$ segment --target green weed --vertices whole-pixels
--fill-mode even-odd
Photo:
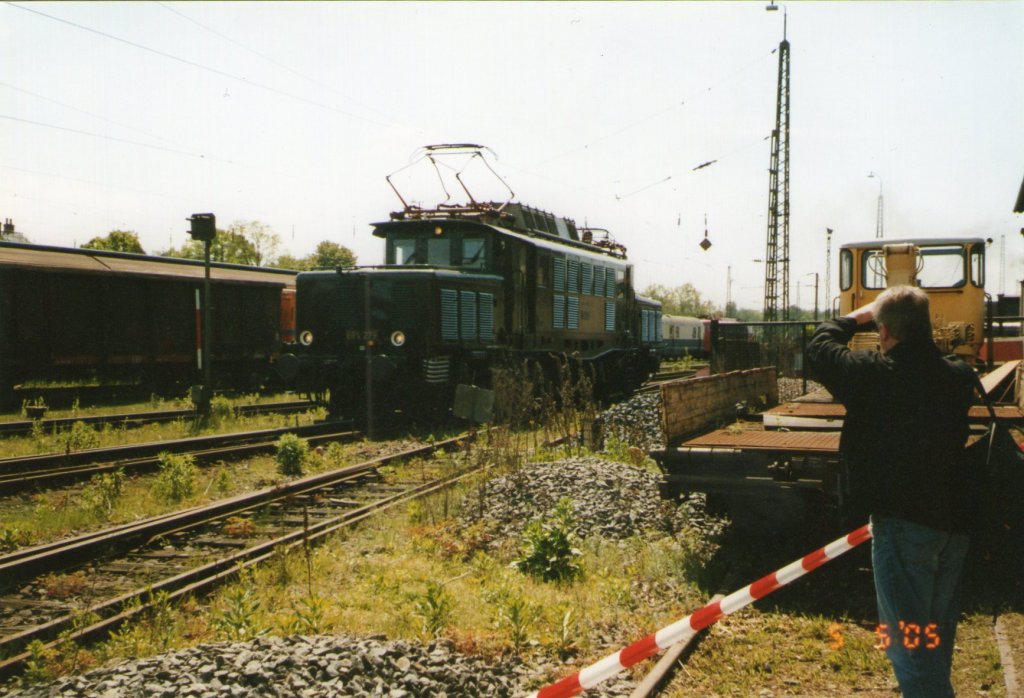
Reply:
[[[541,616],[542,610],[540,606],[529,601],[520,593],[515,593],[500,596],[495,621],[496,628],[507,633],[508,639],[517,655],[523,650],[530,641],[530,635],[537,621]]]
[[[226,639],[233,641],[247,641],[266,634],[267,630],[261,628],[259,621],[262,611],[262,605],[257,595],[257,591],[251,583],[251,576],[243,574],[243,578],[223,594],[223,608],[213,618],[210,625]]]
[[[107,519],[112,514],[117,503],[121,498],[125,479],[123,469],[119,469],[110,473],[94,475],[80,493],[80,499],[82,507],[98,519]]]
[[[433,581],[429,581],[424,592],[415,598],[413,602],[416,615],[421,619],[423,632],[430,637],[437,637],[440,633],[450,622],[452,615],[454,603],[452,597],[444,588],[444,584]]]
[[[570,502],[569,498],[563,498],[557,505],[551,518],[544,520],[531,522],[526,529],[520,557],[512,563],[513,567],[526,574],[547,581],[564,581],[573,579],[579,576],[583,570],[576,560],[583,554],[572,544],[575,536]]]
[[[30,545],[32,541],[32,537],[30,533],[17,527],[0,529],[0,552],[10,552],[16,550],[17,548]]]
[[[327,600],[322,597],[314,595],[301,598],[296,602],[290,603],[294,615],[285,626],[286,631],[294,634],[315,635],[323,634],[329,630],[329,626],[326,620],[326,613],[328,605]]]
[[[76,421],[68,431],[64,434],[63,443],[65,448],[65,452],[70,452],[97,448],[100,444],[100,437],[93,428],[81,421]]]
[[[301,477],[304,473],[304,467],[309,455],[309,449],[308,442],[294,434],[289,433],[281,436],[277,443],[276,459],[278,464],[278,472],[287,477]]]
[[[154,484],[153,490],[157,497],[163,501],[170,502],[179,502],[193,495],[195,491],[198,469],[195,464],[194,458],[189,454],[173,454],[165,452],[160,454],[160,471]]]

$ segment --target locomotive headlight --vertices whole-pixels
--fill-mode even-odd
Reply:
[[[394,331],[390,336],[390,340],[394,347],[399,347],[403,346],[406,341],[406,337],[403,331]]]
[[[302,345],[307,346],[311,345],[313,341],[314,337],[313,333],[309,330],[304,330],[299,335],[299,341]]]

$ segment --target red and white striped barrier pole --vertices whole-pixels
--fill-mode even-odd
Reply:
[[[530,694],[529,698],[566,698],[594,687],[605,680],[677,643],[686,641],[711,624],[788,584],[829,561],[838,557],[871,538],[871,524],[867,524],[794,562],[719,600],[708,604],[692,614],[610,655],[572,675]]]

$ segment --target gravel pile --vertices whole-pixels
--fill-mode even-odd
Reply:
[[[441,640],[425,645],[412,642],[338,636],[294,636],[257,639],[249,642],[208,644],[91,671],[83,675],[64,677],[56,681],[13,690],[9,698],[137,698],[340,698],[381,696],[387,698],[467,698],[520,696],[537,684],[541,671],[558,669],[550,666],[531,668],[514,659],[495,664],[456,652],[449,641]],[[592,692],[597,696],[628,696],[635,684],[620,677]]]
[[[665,443],[662,421],[660,398],[658,391],[635,394],[628,400],[615,405],[600,415],[604,440],[612,439],[648,450],[664,447]]]
[[[341,636],[294,636],[285,638],[262,638],[249,642],[209,644],[127,663],[15,691],[9,695],[28,698],[86,696],[113,698],[144,696],[159,698],[212,698],[252,696],[269,697],[387,696],[391,698],[500,696],[511,697],[521,694],[524,668],[516,662],[497,667],[456,652],[444,640],[425,645],[401,641],[386,642],[375,639],[357,639]]]
[[[623,539],[638,534],[655,531],[673,533],[688,524],[705,527],[709,534],[718,533],[722,522],[705,515],[701,498],[694,497],[679,505],[661,499],[658,491],[663,477],[653,472],[595,457],[580,457],[552,462],[526,465],[516,472],[492,479],[464,501],[462,517],[465,523],[487,522],[498,538],[518,537],[529,521],[549,517],[562,497],[570,498],[578,535],[585,538],[594,535],[615,539]]]

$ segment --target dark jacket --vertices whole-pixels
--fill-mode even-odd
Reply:
[[[900,342],[887,353],[852,351],[846,346],[858,328],[855,321],[844,317],[822,323],[813,334],[805,353],[815,376],[847,410],[839,446],[848,477],[847,502],[862,514],[899,518],[946,531],[967,532],[969,505],[964,449],[969,429],[967,413],[973,399],[973,386],[968,377],[969,367],[957,360],[944,358],[931,339]]]

